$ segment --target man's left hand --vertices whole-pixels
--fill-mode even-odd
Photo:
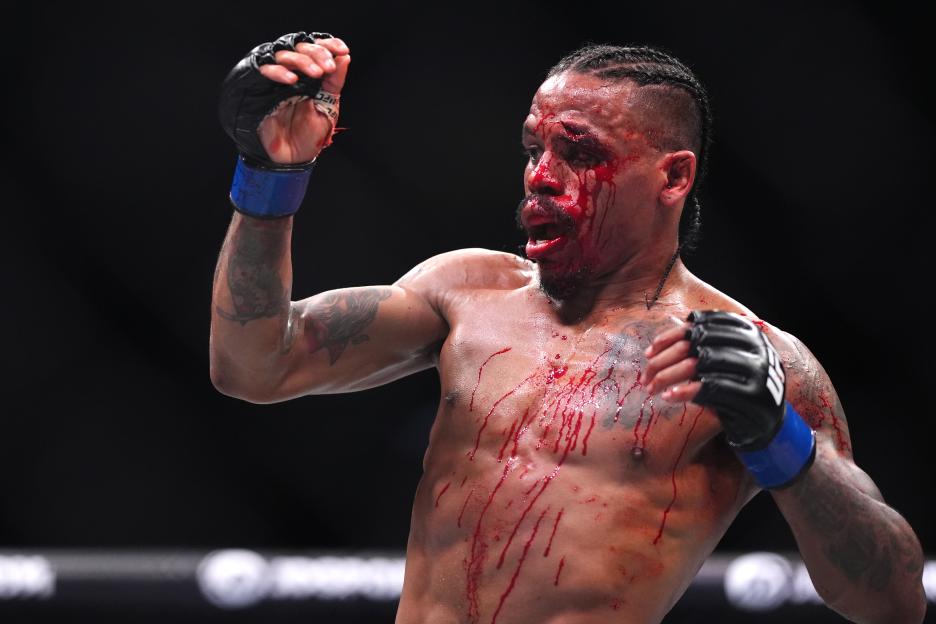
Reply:
[[[730,443],[739,450],[765,446],[777,433],[784,414],[785,374],[777,352],[757,326],[739,314],[714,310],[692,312],[686,322],[664,332],[655,338],[646,352],[648,365],[641,379],[650,395],[665,388],[661,398],[674,402],[688,401],[713,408],[718,414]]]

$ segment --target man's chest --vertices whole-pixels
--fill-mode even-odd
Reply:
[[[513,459],[544,467],[588,463],[659,474],[671,471],[680,460],[692,458],[720,429],[714,414],[690,403],[672,404],[648,395],[639,377],[647,362],[643,352],[655,335],[676,322],[664,314],[642,318],[607,318],[573,327],[561,325],[544,316],[517,314],[481,314],[454,324],[440,356],[443,402],[436,434],[448,443],[461,447],[466,462],[502,462]]]

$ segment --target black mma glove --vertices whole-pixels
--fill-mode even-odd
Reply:
[[[318,40],[333,38],[331,34],[299,32],[285,35],[273,41],[257,46],[233,68],[223,82],[219,104],[219,117],[223,128],[235,143],[240,153],[250,165],[276,170],[291,171],[308,169],[313,161],[288,165],[271,162],[256,132],[264,118],[276,109],[280,102],[295,96],[304,96],[313,98],[318,94],[322,81],[297,72],[298,82],[287,85],[270,80],[259,73],[259,67],[266,64],[276,64],[275,53],[282,50],[294,51],[298,43],[314,43]]]
[[[261,123],[283,101],[296,96],[313,98],[315,109],[329,116],[332,122],[332,132],[337,118],[337,95],[321,91],[322,80],[311,78],[297,71],[298,80],[292,84],[285,84],[268,79],[258,69],[263,65],[276,63],[275,54],[282,50],[294,51],[298,43],[309,43],[332,38],[330,34],[297,32],[283,36],[274,41],[257,46],[233,68],[223,82],[218,110],[222,127],[235,143],[239,152],[230,198],[235,209],[251,217],[269,219],[287,217],[297,212],[303,200],[315,159],[304,163],[284,164],[273,162],[262,145],[258,132]]]
[[[686,339],[690,341],[690,356],[697,357],[696,378],[703,384],[692,402],[714,409],[717,413],[729,443],[763,487],[773,488],[787,486],[808,468],[815,456],[815,434],[785,399],[785,375],[782,363],[774,347],[754,323],[735,313],[711,310],[692,312],[687,319],[694,326],[686,332]]]

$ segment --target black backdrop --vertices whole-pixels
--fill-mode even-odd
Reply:
[[[152,547],[403,548],[422,455],[439,393],[435,374],[427,372],[373,391],[258,407],[219,395],[209,382],[207,352],[211,274],[230,214],[227,198],[235,155],[214,114],[219,83],[231,65],[255,44],[295,30],[329,30],[348,41],[354,58],[343,98],[341,133],[320,161],[294,232],[295,299],[340,286],[388,283],[431,254],[472,245],[514,252],[522,241],[512,217],[522,191],[519,125],[548,66],[585,41],[663,44],[693,68],[711,92],[717,122],[710,177],[703,195],[703,242],[686,262],[691,271],[805,341],[831,374],[849,417],[856,457],[930,550],[936,538],[927,505],[934,483],[927,391],[931,388],[930,252],[934,123],[930,38],[922,15],[896,4],[790,2],[776,7],[675,1],[646,8],[629,3],[457,4],[450,8],[332,3],[191,3],[131,4],[109,9],[47,2],[6,15],[2,234],[4,359],[0,493],[0,544],[6,547]],[[768,495],[761,495],[744,511],[721,544],[726,549],[790,549],[795,543]]]

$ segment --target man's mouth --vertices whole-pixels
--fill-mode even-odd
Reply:
[[[527,230],[529,238],[525,248],[527,257],[534,260],[559,250],[567,241],[572,228],[570,224],[564,223],[548,222],[529,226]]]

